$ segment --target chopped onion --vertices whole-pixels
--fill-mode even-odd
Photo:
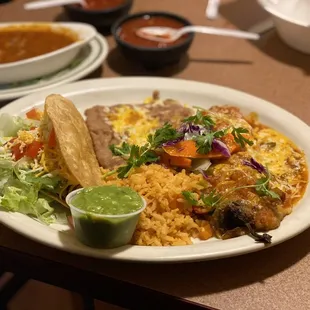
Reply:
[[[212,165],[211,161],[208,159],[193,159],[192,162],[192,170],[197,170],[201,169],[205,171]]]
[[[205,171],[201,169],[197,169],[202,175],[203,176],[205,180],[209,180],[209,178],[205,172]]]

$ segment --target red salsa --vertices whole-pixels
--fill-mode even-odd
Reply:
[[[82,9],[91,10],[106,10],[114,8],[120,6],[125,3],[125,0],[85,0],[85,1],[87,5]]]
[[[125,22],[120,26],[119,33],[119,37],[124,41],[130,44],[135,45],[140,47],[144,47],[155,48],[153,47],[163,48],[174,45],[176,45],[182,42],[186,39],[187,35],[184,35],[177,40],[173,42],[168,43],[158,42],[153,41],[143,38],[139,37],[136,33],[137,30],[142,27],[156,26],[169,27],[177,29],[181,28],[185,26],[185,24],[173,18],[162,16],[152,16],[146,15],[144,16],[131,19]]]

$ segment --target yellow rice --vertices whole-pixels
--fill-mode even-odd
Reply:
[[[152,246],[181,245],[192,244],[191,238],[209,239],[212,235],[211,227],[207,221],[194,219],[191,215],[191,210],[182,197],[182,191],[198,191],[204,188],[204,182],[202,175],[191,174],[187,175],[184,169],[180,174],[156,164],[147,166],[143,166],[137,169],[127,179],[119,179],[114,175],[107,178],[105,184],[115,184],[121,186],[128,186],[132,188],[145,198],[148,204],[146,209],[142,214],[132,241],[132,244]]]

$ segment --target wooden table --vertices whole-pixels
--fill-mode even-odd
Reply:
[[[120,306],[126,300],[131,300],[126,307],[141,309],[179,309],[197,306],[182,301],[192,301],[204,305],[226,310],[247,309],[310,309],[310,267],[310,230],[281,245],[256,253],[243,256],[215,261],[187,264],[160,265],[125,263],[92,259],[61,252],[26,239],[4,227],[0,227],[0,266],[20,272],[27,270],[34,278],[79,291],[89,285],[95,297],[103,291],[109,292],[111,302],[118,300]],[[111,50],[108,59],[92,77],[100,75],[107,77],[123,75],[148,75],[169,76],[213,83],[235,88],[266,99],[288,110],[310,124],[310,110],[307,105],[310,97],[310,57],[297,52],[284,45],[273,31],[263,36],[257,43],[234,39],[197,35],[187,57],[179,65],[154,72],[148,72],[126,61],[115,48],[113,39],[108,37]],[[132,12],[147,10],[167,10],[184,15],[194,23],[199,24],[246,29],[266,17],[253,0],[224,1],[220,11],[221,17],[213,22],[207,21],[204,15],[206,0],[156,0],[136,0]],[[22,8],[22,0],[0,6],[0,21],[42,21],[63,20],[65,17],[60,9],[25,12]],[[152,289],[169,295],[154,295]],[[130,289],[126,294],[124,283],[117,280],[125,281]],[[96,281],[94,285],[88,284],[91,280]],[[118,296],[112,291],[117,288]],[[82,282],[84,276],[89,282]],[[133,301],[141,300],[139,304]]]

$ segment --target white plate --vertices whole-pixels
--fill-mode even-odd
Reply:
[[[266,101],[238,91],[214,85],[188,81],[171,79],[139,77],[140,78],[120,78],[87,80],[51,89],[22,98],[4,107],[0,112],[15,114],[23,113],[33,106],[42,106],[47,95],[51,93],[59,93],[73,100],[76,105],[81,112],[94,105],[110,105],[118,103],[125,103],[140,102],[151,94],[154,89],[160,90],[162,99],[169,97],[193,105],[207,107],[218,104],[230,104],[240,107],[246,113],[253,111],[258,112],[262,122],[277,129],[286,135],[305,151],[310,167],[310,146],[309,142],[310,130],[308,126],[292,114]],[[112,250],[98,250],[84,246],[78,242],[68,228],[59,226],[47,227],[24,215],[0,211],[0,221],[12,229],[34,240],[56,248],[70,252],[94,257],[134,261],[163,262],[190,261],[215,259],[243,254],[263,249],[267,247],[259,243],[255,243],[253,239],[247,236],[240,237],[223,241],[214,238],[188,246],[162,247],[127,246]],[[279,228],[271,232],[273,242],[270,246],[278,244],[300,233],[310,226],[310,199],[308,188],[304,197],[296,207],[291,215],[286,217]]]
[[[72,82],[87,76],[101,65],[108,55],[109,47],[106,39],[99,34],[97,34],[95,38],[87,45],[85,46],[70,65],[60,71],[44,77],[24,82],[5,85],[0,85],[0,100],[6,100],[13,99],[38,91],[59,85]]]

